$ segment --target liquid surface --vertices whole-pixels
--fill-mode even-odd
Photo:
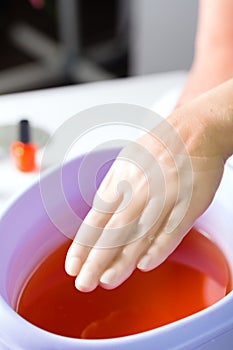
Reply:
[[[48,256],[42,263],[26,283],[19,299],[16,311],[23,317],[35,325],[48,331],[58,334],[71,337],[92,339],[105,338],[110,338],[129,335],[152,329],[172,322],[197,312],[211,305],[226,295],[231,290],[228,266],[222,252],[209,239],[192,229],[173,254],[162,264],[151,272],[144,273],[137,270],[123,285],[111,291],[105,290],[99,287],[91,293],[83,293],[76,290],[74,286],[74,278],[67,276],[64,270],[64,260],[70,241],[62,245]]]

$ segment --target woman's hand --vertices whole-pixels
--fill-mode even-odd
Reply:
[[[66,264],[66,272],[73,276],[77,276],[75,283],[77,289],[85,292],[92,291],[99,285],[107,289],[115,288],[126,280],[136,268],[146,271],[153,269],[166,259],[171,252],[175,249],[194,222],[196,218],[204,212],[211,202],[221,180],[225,160],[233,151],[233,143],[231,135],[233,128],[233,112],[232,108],[233,94],[233,80],[201,96],[185,106],[175,110],[170,117],[135,142],[130,144],[122,150],[98,190],[94,200],[93,207],[87,215],[67,253]]]

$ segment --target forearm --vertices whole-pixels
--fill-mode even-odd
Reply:
[[[202,51],[205,55],[209,50],[212,50],[218,51],[218,53],[226,53],[228,50],[233,51],[233,0],[199,0],[199,14],[197,30],[196,41],[196,55],[202,55]]]
[[[199,0],[199,12],[197,30],[195,45],[195,52],[192,65],[185,85],[177,104],[177,106],[186,103],[195,97],[233,77],[233,0]]]

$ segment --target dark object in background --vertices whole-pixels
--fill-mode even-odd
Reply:
[[[10,6],[11,0],[0,0],[0,11],[3,10],[4,10],[8,7]]]
[[[79,21],[81,54],[86,56],[95,62],[115,77],[122,77],[127,76],[127,36],[126,34],[127,28],[119,30],[118,22],[119,16],[119,0],[104,0],[96,2],[92,0],[76,0],[79,4]],[[52,40],[57,41],[59,33],[57,19],[57,0],[46,0],[44,8],[37,10],[33,8],[27,0],[0,0],[0,40],[1,44],[0,67],[0,73],[5,69],[18,66],[22,64],[34,62],[34,57],[13,44],[9,36],[10,31],[13,26],[20,21],[25,23],[34,28]],[[67,76],[62,78],[62,81],[47,83],[42,86],[36,88],[73,84],[75,82]]]

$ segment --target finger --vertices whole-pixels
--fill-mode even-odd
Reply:
[[[111,180],[111,172],[109,172],[104,179],[101,184],[94,198],[93,203],[93,207],[86,216],[75,237],[73,242],[68,250],[65,262],[65,269],[68,274],[72,276],[77,276],[81,269],[91,249],[95,244],[102,232],[102,231],[114,212],[119,204],[120,199],[118,195],[116,200],[116,193],[112,194],[111,188],[110,191],[108,185]]]
[[[76,279],[75,284],[76,288],[85,292],[94,290],[99,283],[99,279],[102,274],[121,253],[124,247],[133,236],[133,234],[136,230],[138,223],[139,216],[141,205],[139,200],[136,207],[136,214],[135,211],[135,207],[131,204],[124,210],[116,213],[112,216],[95,245],[89,252],[89,254],[80,271]],[[128,222],[131,218],[132,222]]]
[[[100,278],[100,285],[106,289],[110,289],[114,288],[118,286],[122,283],[129,277],[136,267],[138,263],[142,257],[148,250],[152,243],[156,237],[160,233],[164,220],[166,223],[166,212],[160,209],[161,206],[155,198],[151,199],[148,204],[148,205],[143,212],[140,218],[137,228],[140,231],[135,236],[140,238],[129,241],[122,251],[113,262]],[[139,227],[141,224],[142,228]],[[151,223],[151,218],[153,219]]]
[[[151,243],[151,236],[148,235],[126,246],[122,250],[122,246],[108,249],[101,249],[95,248],[90,251],[88,258],[82,268],[80,273],[76,279],[75,284],[76,288],[84,292],[89,292],[96,288],[98,284],[107,289],[111,289],[116,287],[125,281],[131,274],[134,270],[140,257],[148,248]]]
[[[128,245],[124,248],[119,256],[113,262],[109,268],[104,272],[100,278],[100,284],[103,288],[107,289],[111,289],[115,288],[124,282],[132,273],[135,269],[139,260],[142,256],[148,249],[154,237],[147,235],[136,241]]]
[[[97,211],[95,207],[90,210],[82,224],[79,229],[69,250],[68,251],[65,263],[65,269],[68,274],[72,276],[76,276],[79,272],[87,257],[92,247],[94,247],[97,243],[97,247],[119,245],[117,242],[113,243],[113,235],[108,233],[108,226],[106,229],[105,227],[112,217],[112,210],[117,210],[118,201],[114,201],[114,205],[111,201],[109,205],[109,210],[106,212]],[[122,200],[121,206],[125,206],[125,200]],[[114,237],[119,237],[121,236],[115,233]],[[111,237],[111,244],[109,241],[109,237]],[[113,220],[116,226],[116,219]],[[101,236],[102,234],[102,239],[98,242]],[[112,220],[110,225],[113,225]],[[122,216],[122,210],[120,216]]]
[[[100,277],[103,273],[121,253],[124,245],[122,242],[127,241],[127,238],[132,230],[136,229],[137,221],[130,225],[125,225],[123,228],[119,227],[115,229],[110,227],[107,225],[102,234],[98,240],[93,248],[89,250],[88,255],[85,260],[77,277],[75,283],[76,288],[84,292],[89,292],[95,289],[99,283]],[[111,220],[110,221],[110,225],[112,225]]]
[[[160,233],[159,240],[157,237],[153,243],[146,253],[142,258],[137,265],[137,268],[143,271],[149,271],[160,265],[172,252],[178,245],[181,241],[181,237],[172,237],[172,239],[165,233],[161,234]]]
[[[108,222],[111,215],[96,212],[95,210],[90,210],[85,219],[74,239],[67,253],[65,263],[65,269],[68,274],[72,276],[77,276],[80,271],[82,266],[86,260],[87,257],[91,249],[95,244],[99,237],[102,231],[102,229]]]
[[[105,270],[122,248],[118,247],[116,248],[103,249],[93,248],[90,252],[87,259],[83,265],[80,272],[76,278],[75,283],[75,287],[79,290],[83,292],[89,292],[95,289],[99,283],[99,279],[104,270]]]
[[[90,249],[89,247],[80,246],[79,244],[74,241],[68,249],[65,261],[65,270],[68,275],[73,276],[77,276],[77,275],[81,269],[81,268],[89,253]]]
[[[161,206],[159,202],[159,198],[148,200],[148,194],[145,195],[144,186],[144,184],[138,184],[138,192],[141,193],[141,191],[144,195],[140,196],[136,195],[132,196],[128,196],[129,193],[125,192],[122,198],[122,202],[121,202],[117,211],[112,215],[110,219],[107,223],[101,235],[95,245],[96,248],[112,248],[117,247],[124,246],[129,243],[136,240],[148,231],[148,225],[146,225],[144,221],[148,219],[148,214],[152,215],[152,226],[157,219],[160,215],[161,211]]]
[[[159,235],[154,239],[153,243],[145,254],[139,262],[137,266],[140,270],[149,271],[153,269],[162,263],[176,248],[180,243],[186,234],[192,227],[196,217],[191,208],[187,212],[182,221],[178,223],[172,231],[170,231],[169,217],[165,224],[163,229]]]

